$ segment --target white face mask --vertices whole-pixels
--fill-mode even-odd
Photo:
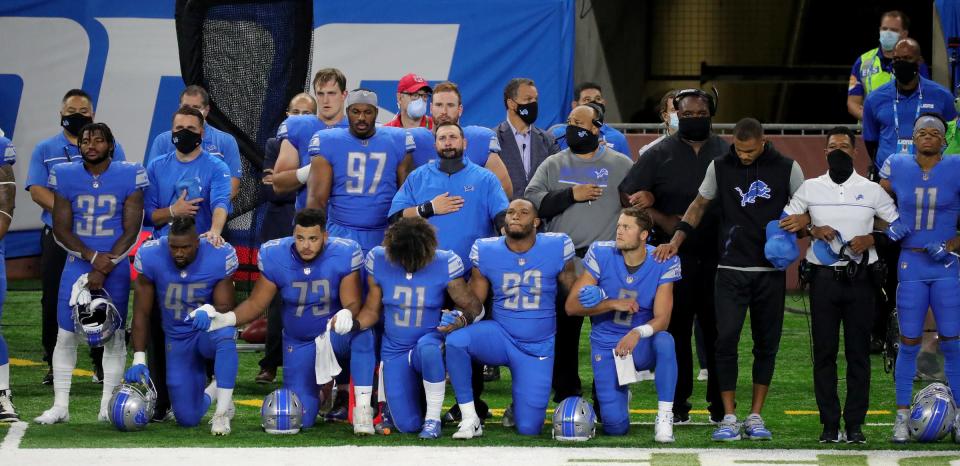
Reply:
[[[668,128],[672,131],[676,131],[679,126],[679,120],[677,112],[669,112]]]
[[[899,33],[894,31],[884,30],[879,32],[879,41],[881,46],[883,50],[888,52],[893,50],[900,37]]]
[[[416,99],[411,101],[406,108],[406,112],[408,116],[412,119],[419,119],[423,117],[426,113],[427,107],[425,98],[421,99]]]

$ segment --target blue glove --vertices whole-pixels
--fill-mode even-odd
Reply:
[[[125,381],[128,383],[140,383],[145,379],[149,378],[149,370],[146,365],[142,364],[138,364],[132,366],[128,368],[125,374]]]
[[[932,242],[925,245],[925,249],[930,257],[934,260],[941,263],[949,263],[951,260],[951,254],[947,251],[945,247],[945,243],[941,242],[941,243]]]
[[[889,225],[887,229],[885,230],[885,234],[893,241],[899,241],[909,235],[912,231],[907,225],[903,223],[898,219]]]
[[[444,327],[452,325],[458,325],[460,319],[463,315],[462,311],[457,310],[453,310],[448,312],[443,312],[441,318],[439,327]]]
[[[604,291],[599,286],[593,285],[583,287],[579,292],[578,298],[581,305],[585,308],[592,308],[598,305],[607,297]]]
[[[206,312],[198,312],[193,315],[192,319],[192,329],[200,331],[206,331],[210,328],[211,324],[211,320],[209,316]],[[191,320],[189,316],[187,320]]]

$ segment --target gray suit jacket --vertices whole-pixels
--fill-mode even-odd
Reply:
[[[513,191],[511,199],[522,197],[529,181],[540,165],[548,156],[561,151],[553,137],[547,132],[535,126],[531,126],[531,165],[529,175],[525,174],[521,153],[509,123],[504,120],[495,129],[501,149],[500,156],[507,170],[513,185]]]

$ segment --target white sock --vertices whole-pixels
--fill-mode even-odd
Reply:
[[[101,411],[107,409],[115,387],[120,384],[126,360],[126,345],[124,337],[121,330],[118,330],[110,340],[105,344],[103,354],[102,363],[104,375],[101,404]]]
[[[372,395],[372,386],[354,386],[355,406],[370,406]]]
[[[445,391],[445,381],[437,382],[429,382],[424,379],[423,384],[425,393],[426,403],[426,407],[425,420],[440,420]]]
[[[9,385],[9,363],[7,364],[0,365],[0,391],[9,390],[10,386]]]
[[[672,413],[673,407],[674,402],[658,401],[658,414],[665,414]]]
[[[752,413],[747,417],[750,418],[758,418],[762,419],[761,415],[758,413]]]
[[[461,411],[462,419],[477,419],[478,417],[477,412],[476,414],[475,406],[473,401],[466,403],[459,403],[460,409]]]
[[[211,383],[204,389],[204,393],[211,398],[211,401],[218,402],[218,389],[216,379],[213,379]]]
[[[76,366],[78,339],[76,335],[72,332],[59,328],[57,336],[57,340],[52,357],[52,365],[54,380],[54,406],[68,409],[69,405],[69,397],[72,381],[72,373]]]
[[[737,422],[737,418],[735,414],[725,414],[723,418],[723,422],[729,423],[733,423]]]
[[[215,415],[221,415],[226,413],[232,403],[232,399],[233,389],[218,388],[214,391],[216,391],[216,399],[215,397],[217,403],[215,411]]]

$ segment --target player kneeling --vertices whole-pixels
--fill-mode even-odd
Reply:
[[[625,435],[629,428],[628,383],[636,381],[635,371],[656,369],[656,387],[659,401],[655,427],[655,442],[674,442],[672,409],[677,376],[677,368],[674,340],[665,330],[669,323],[673,302],[673,283],[681,278],[680,262],[676,256],[660,264],[651,257],[654,248],[645,244],[654,223],[645,211],[633,207],[622,210],[617,225],[616,241],[598,241],[591,245],[583,261],[586,270],[576,281],[566,303],[567,314],[591,317],[591,353],[598,403],[605,433],[609,435]],[[623,360],[632,356],[632,363]]]
[[[340,365],[349,362],[357,401],[353,414],[354,433],[365,435],[374,434],[371,400],[374,367],[374,336],[372,330],[352,331],[353,310],[359,310],[361,300],[359,271],[363,260],[360,247],[355,241],[329,236],[325,228],[328,219],[321,209],[304,209],[296,213],[293,236],[270,241],[261,246],[258,259],[261,275],[249,297],[232,311],[222,314],[211,312],[195,314],[194,328],[214,332],[226,326],[233,332],[233,327],[252,321],[263,314],[277,293],[282,297],[284,387],[294,392],[303,406],[302,428],[308,428],[314,425],[320,404],[320,387],[340,372]],[[336,316],[346,315],[336,332],[328,332],[332,309],[340,309]]]
[[[387,229],[383,246],[377,246],[368,253],[365,266],[368,273],[369,291],[364,305],[352,327],[366,329],[376,324],[384,313],[384,333],[381,348],[384,388],[394,423],[401,432],[418,432],[421,439],[437,439],[441,432],[441,412],[445,389],[445,368],[442,350],[445,334],[473,322],[483,311],[482,304],[471,292],[463,278],[464,266],[460,257],[451,251],[437,249],[437,241],[433,227],[422,218],[402,218]],[[459,310],[441,312],[446,292]],[[426,412],[420,405],[426,396]],[[336,326],[341,327],[338,315]]]
[[[162,312],[161,321],[165,335],[167,383],[171,405],[178,425],[188,427],[197,426],[214,400],[217,404],[211,423],[211,434],[226,435],[231,432],[230,423],[235,411],[232,398],[238,367],[234,327],[224,328],[214,332],[196,331],[188,316],[198,306],[215,312],[231,309],[235,303],[232,276],[239,265],[235,249],[228,244],[218,247],[199,237],[192,217],[174,217],[167,237],[145,242],[137,252],[134,265],[139,274],[134,283],[133,365],[126,372],[126,382],[135,383],[149,376],[145,350],[149,336],[150,314],[155,300]],[[215,380],[205,388],[206,380],[205,363],[213,359]]]

